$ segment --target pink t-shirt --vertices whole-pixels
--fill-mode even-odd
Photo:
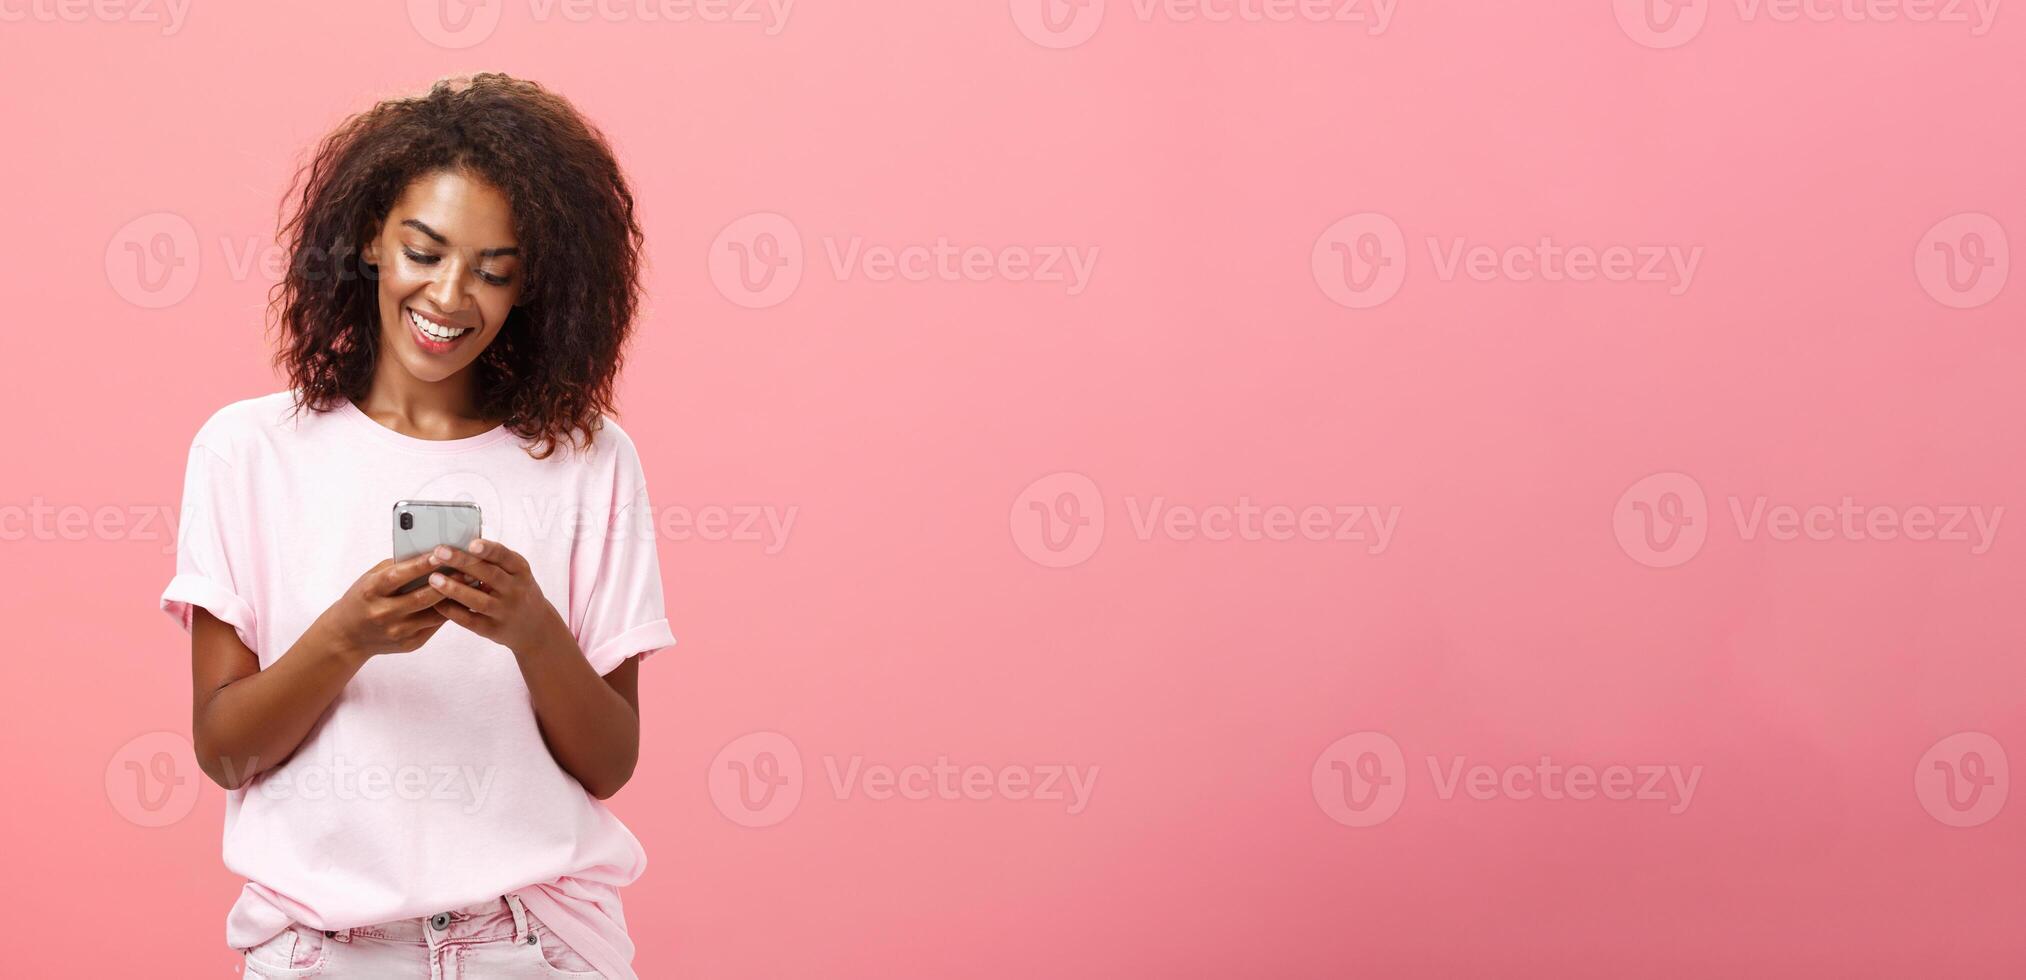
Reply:
[[[248,880],[226,923],[227,944],[255,946],[294,922],[320,929],[355,927],[458,908],[513,892],[562,939],[609,977],[634,979],[619,890],[644,872],[645,851],[620,820],[558,765],[540,734],[525,683],[512,652],[451,622],[416,652],[375,656],[356,674],[288,760],[227,794],[223,846],[225,866]],[[392,507],[397,500],[469,500],[481,506],[484,535],[525,556],[547,600],[562,614],[593,668],[603,676],[628,658],[671,646],[644,476],[632,440],[608,418],[588,451],[561,448],[539,461],[506,429],[446,442],[418,439],[385,428],[352,405],[290,417],[291,394],[282,392],[227,405],[202,426],[192,444],[182,505],[175,576],[161,597],[162,608],[189,630],[194,605],[232,626],[266,669],[287,652],[314,620],[369,568],[392,555]]]

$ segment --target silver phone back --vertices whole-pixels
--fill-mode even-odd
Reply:
[[[393,506],[393,558],[398,561],[424,554],[442,544],[462,550],[467,549],[473,539],[482,536],[482,517],[480,509],[475,503],[451,501],[401,500]],[[396,594],[412,591],[428,581],[425,575],[403,586]],[[408,519],[404,527],[404,514]]]

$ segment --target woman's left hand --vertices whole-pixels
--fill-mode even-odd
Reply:
[[[449,599],[436,605],[446,618],[519,654],[557,643],[576,644],[566,623],[544,596],[526,559],[497,542],[476,538],[466,552],[440,545],[434,554],[443,567],[431,575],[430,584]],[[449,573],[453,568],[479,583],[476,587]]]

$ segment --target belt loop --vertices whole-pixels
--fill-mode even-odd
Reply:
[[[524,942],[528,934],[527,917],[523,904],[518,894],[510,893],[504,897],[512,913],[514,920],[514,930],[513,941],[517,944]]]

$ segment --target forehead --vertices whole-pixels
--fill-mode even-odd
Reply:
[[[401,222],[411,219],[421,221],[452,244],[485,247],[509,246],[515,244],[511,208],[504,194],[492,185],[477,177],[454,171],[438,171],[416,179],[405,188],[391,210],[389,224],[398,228]],[[408,232],[420,235],[411,227]]]

